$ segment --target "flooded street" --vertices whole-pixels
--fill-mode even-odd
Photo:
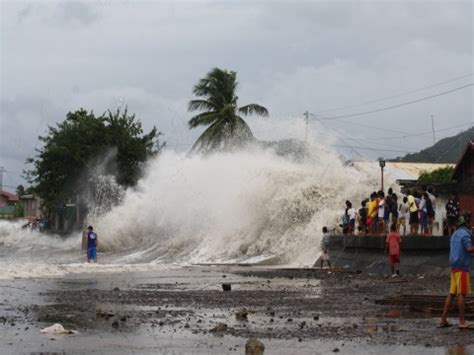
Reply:
[[[238,354],[245,353],[245,343],[250,336],[255,336],[262,341],[268,354],[299,354],[332,353],[365,354],[369,353],[468,354],[474,351],[472,332],[463,332],[454,327],[440,330],[436,329],[437,317],[413,311],[408,307],[375,304],[384,297],[403,293],[442,294],[447,278],[442,276],[408,277],[395,281],[384,276],[341,272],[330,273],[312,269],[281,269],[265,267],[201,266],[182,268],[169,268],[159,272],[107,274],[76,274],[65,278],[4,280],[0,282],[0,353],[95,353]],[[42,334],[39,330],[58,322],[68,330],[75,330],[77,334]],[[230,284],[231,291],[222,291],[222,283]]]

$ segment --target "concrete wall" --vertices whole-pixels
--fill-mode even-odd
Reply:
[[[349,271],[365,273],[382,274],[390,274],[390,266],[388,260],[388,256],[385,252],[385,238],[378,236],[350,236],[332,235],[330,238],[330,255],[333,266],[342,268]],[[400,269],[402,274],[449,274],[449,237],[422,237],[408,236],[402,238],[401,263]]]

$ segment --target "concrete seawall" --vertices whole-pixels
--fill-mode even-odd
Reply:
[[[385,238],[382,236],[368,236],[332,235],[330,238],[330,250],[331,260],[334,266],[343,268],[348,270],[366,273],[390,273],[390,269],[388,261],[388,256],[385,251]],[[400,269],[402,274],[440,274],[449,272],[449,237],[444,237],[402,236],[401,253],[401,265]]]

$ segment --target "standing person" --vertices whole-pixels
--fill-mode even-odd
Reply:
[[[328,265],[329,269],[331,269],[331,265],[329,251],[330,238],[328,230],[326,226],[324,226],[322,230],[323,234],[323,237],[321,243],[322,254],[320,258],[320,267],[322,271],[323,267],[324,261],[326,261]],[[315,265],[313,266],[316,266],[316,262]]]
[[[460,206],[459,202],[457,199],[456,195],[453,193],[445,206],[448,225],[448,235],[452,235],[452,233],[454,233],[457,220],[459,216]]]
[[[398,230],[400,233],[400,227],[403,227],[403,236],[405,236],[406,232],[406,227],[407,217],[409,213],[408,200],[406,196],[404,196],[402,202],[399,206],[399,211],[398,226],[399,226]]]
[[[368,210],[366,206],[367,202],[367,200],[363,200],[361,203],[361,207],[358,212],[359,222],[359,232],[364,235],[368,233]]]
[[[398,209],[398,196],[394,193],[393,192],[392,197],[391,211],[392,217],[392,224],[394,224],[397,228],[397,232],[398,230],[398,220],[399,216]]]
[[[392,215],[392,224],[393,222],[393,189],[389,188],[386,197],[385,195],[384,212],[384,222],[385,226],[389,226],[390,219],[390,215]]]
[[[368,207],[368,226],[371,234],[376,234],[376,230],[378,223],[378,214],[377,193],[374,191],[370,196],[370,201]]]
[[[350,201],[346,201],[346,211],[348,222],[348,231],[350,235],[354,234],[355,226],[356,213],[355,208],[352,207],[352,203]]]
[[[397,227],[393,222],[390,227],[390,232],[387,236],[386,241],[386,249],[388,253],[389,257],[389,261],[391,268],[392,274],[392,278],[400,275],[399,267],[400,265],[400,249],[401,239],[400,234],[396,231]]]
[[[428,231],[428,222],[427,205],[429,198],[425,192],[421,197],[420,199],[419,206],[419,213],[421,230],[421,234],[426,235],[427,235]]]
[[[385,203],[384,192],[380,190],[378,193],[378,198],[377,202],[378,208],[378,233],[380,234],[384,234],[385,230],[385,225],[384,221],[385,213]]]
[[[408,192],[407,190],[407,202],[408,202],[410,217],[409,215],[410,234],[413,235],[417,235],[418,229],[418,208],[414,197],[409,190]]]
[[[438,327],[446,327],[450,326],[447,320],[447,315],[453,298],[458,296],[459,323],[459,329],[474,329],[464,320],[465,310],[465,296],[471,293],[470,280],[470,274],[469,276],[472,252],[474,252],[471,239],[472,235],[470,228],[471,213],[465,212],[459,217],[458,222],[459,227],[453,234],[450,239],[450,255],[449,257],[451,269],[450,290],[445,302],[444,309]]]
[[[425,198],[426,205],[427,221],[426,234],[430,236],[432,235],[433,226],[435,214],[434,208],[432,202],[432,200],[427,192],[423,194],[424,200]]]
[[[427,188],[427,193],[431,202],[431,204],[432,212],[428,211],[428,217],[429,231],[429,235],[433,235],[433,228],[436,217],[436,198],[431,187]],[[439,227],[438,230],[439,232]]]
[[[87,236],[87,259],[89,263],[93,260],[95,262],[97,262],[97,254],[96,249],[98,245],[98,239],[97,234],[93,231],[93,227],[92,226],[88,226],[87,231],[88,229]]]

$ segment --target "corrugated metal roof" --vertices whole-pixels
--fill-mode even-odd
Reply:
[[[0,195],[6,196],[8,200],[12,202],[17,202],[19,200],[17,195],[11,193],[6,191],[0,190]]]

